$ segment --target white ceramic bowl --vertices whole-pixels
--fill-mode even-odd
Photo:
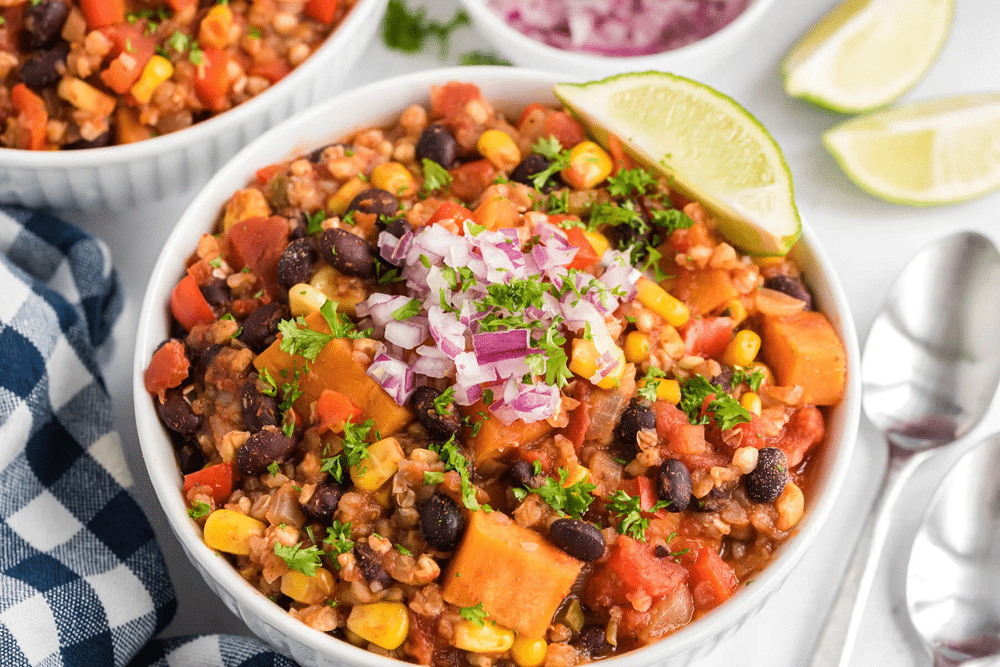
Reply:
[[[335,86],[346,77],[371,40],[384,12],[388,0],[358,0],[354,8],[315,53],[283,79],[265,92],[230,110],[180,131],[136,143],[75,151],[34,151],[0,148],[0,202],[32,206],[120,209],[186,192],[201,185],[241,148],[271,127],[336,92]]]
[[[198,195],[170,235],[155,266],[143,301],[137,335],[133,384],[137,425],[142,453],[153,486],[174,532],[205,581],[255,633],[304,666],[398,667],[399,662],[372,654],[301,624],[243,580],[233,567],[205,545],[188,515],[180,489],[182,482],[169,435],[161,424],[143,384],[143,372],[156,346],[169,335],[169,298],[171,290],[183,274],[183,263],[202,234],[211,230],[225,201],[254,177],[255,169],[340,139],[354,129],[391,123],[408,104],[427,103],[429,86],[453,80],[476,82],[490,101],[506,100],[497,107],[511,114],[533,101],[556,102],[551,90],[558,78],[551,74],[512,68],[467,67],[423,72],[382,81],[343,94],[284,123],[257,139],[220,170]],[[854,445],[860,406],[859,356],[855,330],[845,296],[829,260],[817,244],[815,233],[805,224],[802,239],[793,251],[821,308],[846,344],[848,359],[848,386],[844,400],[829,413],[827,444],[813,464],[817,469],[814,494],[797,534],[783,546],[770,566],[755,580],[754,586],[741,588],[729,602],[655,645],[600,663],[609,667],[632,667],[651,664],[679,667],[708,652],[745,622],[774,593],[818,533],[835,505]]]
[[[751,0],[745,10],[730,23],[706,38],[678,48],[652,55],[629,57],[609,57],[560,49],[525,35],[507,23],[498,12],[487,6],[487,0],[460,0],[473,20],[473,25],[495,48],[515,65],[549,70],[590,80],[624,72],[659,70],[697,79],[735,53],[739,46],[749,42],[751,33],[758,28],[762,19],[776,0]]]

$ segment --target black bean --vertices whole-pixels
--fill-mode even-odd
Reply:
[[[69,143],[63,145],[62,150],[77,150],[106,147],[112,144],[110,131],[105,131],[93,139],[89,140],[81,138]]]
[[[42,0],[41,2],[27,6],[23,15],[23,30],[21,34],[21,46],[26,52],[45,47],[59,38],[61,30],[69,14],[69,5],[61,0]]]
[[[603,535],[599,529],[591,523],[585,521],[567,518],[555,520],[549,527],[549,539],[557,546],[572,557],[585,562],[592,562],[603,556],[606,550],[606,545]]]
[[[416,389],[411,398],[411,404],[418,420],[425,429],[432,440],[444,442],[460,431],[462,421],[455,411],[455,403],[451,403],[443,410],[444,414],[439,414],[434,402],[442,393],[431,387],[421,386]]]
[[[533,177],[549,168],[551,162],[541,154],[533,153],[523,159],[511,172],[509,177],[511,181],[521,183],[534,188],[534,181]],[[555,174],[546,181],[542,188],[542,192],[548,193],[557,187],[561,182],[559,175]]]
[[[606,627],[598,625],[590,625],[584,627],[572,643],[580,650],[585,653],[591,658],[597,658],[603,656],[607,651],[609,647],[606,637]]]
[[[756,468],[744,477],[744,485],[748,499],[757,503],[772,503],[780,496],[786,485],[788,477],[786,457],[779,448],[767,447],[759,450]]]
[[[210,282],[205,285],[199,287],[202,294],[208,303],[212,306],[221,306],[227,303],[230,299],[230,289],[224,280],[217,278],[213,278]]]
[[[764,287],[778,291],[803,301],[806,303],[805,310],[812,310],[813,306],[813,299],[812,295],[808,289],[800,279],[785,275],[776,275],[764,280]]]
[[[732,391],[732,382],[734,375],[734,369],[730,366],[723,365],[721,368],[721,372],[710,380],[711,384],[712,384],[727,392]]]
[[[274,397],[265,395],[258,390],[256,376],[252,376],[243,386],[240,393],[240,401],[243,420],[247,430],[251,432],[257,432],[268,426],[277,426],[278,405]]]
[[[260,353],[274,342],[278,333],[278,323],[285,318],[286,310],[282,304],[271,302],[260,307],[250,314],[243,322],[241,326],[242,330],[238,338],[252,350],[256,353]]]
[[[451,551],[457,547],[465,528],[461,510],[455,501],[446,496],[435,494],[422,503],[420,510],[421,527],[425,540],[429,546],[440,551]]]
[[[670,550],[661,544],[657,544],[654,548],[654,555],[659,558],[665,558],[671,554]]]
[[[174,388],[166,391],[164,401],[155,400],[156,407],[160,418],[168,428],[184,436],[192,436],[198,429],[201,423],[201,418],[193,412],[191,406],[185,399],[180,389]]]
[[[176,453],[179,468],[182,474],[189,474],[197,471],[203,468],[207,461],[200,448],[190,443],[186,443],[179,448]]]
[[[288,289],[297,284],[308,282],[319,259],[319,254],[314,240],[310,237],[304,237],[292,241],[284,250],[278,262],[277,275],[279,284]]]
[[[342,146],[346,149],[349,148],[346,144],[335,143],[322,146],[314,150],[308,154],[307,159],[311,162],[315,164],[322,162],[322,157],[325,150],[331,146]]]
[[[208,369],[218,354],[223,348],[222,346],[213,344],[204,350],[196,359],[191,376],[192,380],[205,384],[205,376]]]
[[[402,238],[407,233],[413,231],[413,227],[409,222],[402,218],[398,218],[387,222],[385,226],[384,230],[397,238]]]
[[[376,251],[362,238],[345,230],[337,228],[333,228],[324,231],[319,237],[318,242],[320,252],[325,261],[342,273],[352,276],[363,278],[371,278],[375,276],[375,259]]]
[[[730,500],[732,491],[731,489],[713,488],[707,495],[702,498],[692,498],[689,507],[692,511],[703,512],[720,512]]]
[[[314,521],[329,522],[337,508],[340,500],[346,489],[339,484],[329,481],[318,485],[309,501],[302,506],[303,512]]]
[[[386,588],[392,583],[392,579],[382,566],[378,556],[367,542],[355,542],[353,552],[357,564],[365,580],[375,593]]]
[[[416,157],[420,160],[427,158],[447,169],[453,165],[457,156],[457,141],[450,131],[440,124],[435,123],[428,126],[422,133],[415,147]]]
[[[666,459],[661,465],[656,480],[656,486],[659,499],[668,502],[666,509],[671,512],[681,512],[687,509],[690,501],[692,490],[692,480],[690,472],[684,463],[676,459]]]
[[[536,488],[541,485],[534,472],[534,465],[523,459],[518,459],[512,464],[507,473],[508,478],[513,485],[519,487],[532,488]]]
[[[378,188],[369,188],[362,191],[352,199],[348,206],[348,211],[354,211],[379,216],[386,220],[391,219],[399,209],[398,201],[392,193]]]
[[[54,48],[36,53],[24,62],[20,69],[21,80],[30,88],[40,90],[57,84],[61,77],[56,65],[64,63],[69,50],[69,44],[63,43]]]
[[[295,449],[295,442],[276,427],[271,426],[252,434],[237,451],[236,461],[239,472],[245,476],[255,476],[263,474],[272,462],[284,463]]]
[[[634,451],[637,445],[637,436],[640,431],[650,429],[656,429],[656,420],[652,409],[642,404],[633,398],[622,414],[616,429],[616,435],[627,451]]]

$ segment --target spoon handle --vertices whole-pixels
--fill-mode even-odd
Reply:
[[[860,626],[887,536],[891,527],[894,507],[901,490],[914,471],[929,452],[917,453],[890,445],[889,461],[870,513],[874,520],[865,522],[837,594],[814,649],[810,667],[847,667]]]

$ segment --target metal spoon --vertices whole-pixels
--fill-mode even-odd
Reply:
[[[996,473],[1000,460],[1000,433],[966,451],[949,472],[935,494],[922,520],[912,547],[907,574],[907,608],[914,626],[932,652],[934,667],[953,667],[970,661],[1000,654],[1000,601],[997,594],[1000,581],[1000,476]]]
[[[847,666],[891,520],[894,503],[907,479],[933,449],[955,441],[980,421],[995,393],[1000,375],[1000,254],[990,240],[976,232],[954,234],[922,250],[908,263],[894,283],[869,333],[862,357],[863,405],[866,415],[884,435],[889,450],[887,468],[874,503],[874,520],[866,523],[833,606],[812,657],[812,665]]]

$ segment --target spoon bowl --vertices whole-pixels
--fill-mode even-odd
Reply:
[[[997,465],[1000,460],[1000,433],[973,447],[961,457],[948,473],[934,495],[922,519],[912,546],[907,573],[906,595],[908,612],[915,628],[932,652],[936,666],[954,665],[1000,654],[1000,540],[1000,477],[997,473]]]

